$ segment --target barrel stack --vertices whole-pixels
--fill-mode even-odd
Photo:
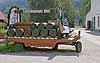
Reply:
[[[20,24],[19,29],[16,29],[16,28],[12,28],[13,26],[12,27],[10,26],[10,29],[7,31],[7,34],[8,36],[13,37],[16,36],[16,37],[30,37],[30,36],[33,36],[33,37],[43,37],[43,38],[48,37],[48,36],[53,38],[56,37],[58,33],[58,26],[57,25],[50,24],[51,23],[43,24],[43,23],[35,24],[35,23],[30,24],[30,28],[27,29],[24,29],[27,28],[26,26],[23,25],[22,26]],[[24,28],[24,27],[26,27]],[[16,26],[15,26],[16,27]],[[20,27],[21,26],[21,27]]]

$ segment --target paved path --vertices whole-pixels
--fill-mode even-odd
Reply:
[[[83,45],[83,49],[81,53],[79,54],[73,51],[74,50],[76,49],[73,47],[66,46],[64,45],[60,45],[59,48],[63,48],[68,50],[60,50],[56,51],[46,50],[47,51],[41,50],[36,50],[24,52],[18,53],[12,53],[4,54],[0,54],[0,63],[100,63],[100,36],[89,34],[90,33],[87,33],[91,31],[86,31],[82,29],[81,28],[82,33],[81,31],[81,38],[80,42],[81,41]]]

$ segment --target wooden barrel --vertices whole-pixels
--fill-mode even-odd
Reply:
[[[49,23],[46,25],[46,29],[51,30],[49,29],[53,29],[53,25]]]
[[[38,37],[39,35],[40,30],[38,29],[33,29],[32,32],[32,36],[34,37]]]
[[[46,29],[42,29],[40,32],[41,37],[45,37],[44,38],[48,36],[48,30]]]
[[[22,37],[24,33],[24,29],[22,27],[21,29],[17,29],[16,32],[16,36],[18,37]]]
[[[16,33],[16,29],[9,29],[7,32],[7,36],[10,37],[14,37]]]
[[[30,27],[31,30],[36,29],[37,29],[37,25],[34,23],[32,23]]]
[[[24,32],[24,36],[27,37],[31,36],[31,30],[25,30]]]
[[[41,23],[39,24],[38,25],[38,29],[40,30],[45,29],[45,25]]]
[[[30,27],[32,28],[30,29],[37,29],[37,25],[34,23],[32,23]]]
[[[9,29],[13,29],[16,28],[14,24],[10,24],[12,25],[9,25]]]
[[[57,35],[57,30],[55,29],[50,29],[49,32],[49,36],[52,37],[56,37]]]

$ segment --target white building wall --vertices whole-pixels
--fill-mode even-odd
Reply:
[[[100,29],[100,25],[98,28],[98,16],[100,16],[100,0],[91,0],[91,9],[89,13],[87,14],[86,19],[86,28],[87,26],[87,21],[93,21],[93,17],[95,17],[95,29],[98,30]],[[99,20],[100,22],[100,19]],[[99,22],[99,24],[100,24],[100,23]]]
[[[95,22],[96,20],[95,24],[95,28],[96,30],[100,30],[100,15],[97,15],[95,16],[96,18]],[[99,16],[99,23],[98,20],[98,16]]]

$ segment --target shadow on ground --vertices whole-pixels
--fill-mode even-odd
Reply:
[[[0,54],[7,55],[21,56],[40,56],[49,57],[48,60],[52,60],[55,56],[75,56],[79,57],[79,53],[78,53],[73,50],[59,50],[45,49],[39,49],[33,48],[35,49],[29,49],[23,52],[9,53],[0,53]]]
[[[100,32],[98,31],[89,31],[91,32],[86,32],[86,33],[98,36],[100,36]]]

